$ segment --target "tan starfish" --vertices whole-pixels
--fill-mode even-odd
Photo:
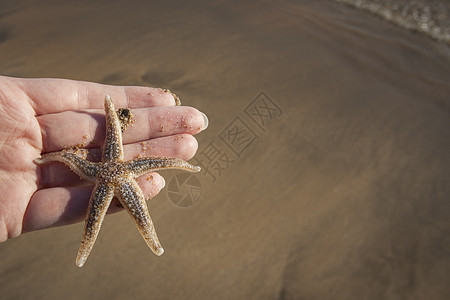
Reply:
[[[162,255],[164,251],[158,239],[154,226],[150,217],[143,192],[136,182],[136,178],[148,172],[166,169],[181,169],[193,172],[200,172],[200,167],[192,165],[181,159],[161,157],[144,157],[124,162],[124,157],[122,141],[122,131],[126,126],[120,119],[123,111],[116,112],[110,97],[106,95],[105,100],[106,134],[101,162],[95,163],[84,159],[69,151],[63,151],[46,154],[34,161],[39,164],[55,161],[63,162],[82,178],[94,183],[94,188],[90,199],[80,248],[76,260],[76,266],[82,267],[93,247],[108,208],[114,196],[118,198],[120,202],[128,211],[135,221],[140,232],[147,244],[157,256]]]

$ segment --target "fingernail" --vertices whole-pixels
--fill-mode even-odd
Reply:
[[[204,130],[208,127],[209,123],[208,117],[202,112],[201,113],[202,115],[204,120],[203,127],[202,126],[201,130]]]
[[[161,190],[162,189],[165,187],[166,183],[164,177],[161,176],[162,182]]]

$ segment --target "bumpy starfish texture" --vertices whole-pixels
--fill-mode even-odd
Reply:
[[[76,260],[76,264],[79,268],[83,266],[93,247],[108,208],[114,196],[118,198],[122,206],[126,208],[134,220],[142,236],[147,244],[156,255],[162,255],[164,251],[159,241],[152,221],[150,217],[143,192],[136,182],[136,178],[148,172],[169,169],[180,169],[192,172],[200,172],[200,167],[192,165],[181,159],[164,157],[143,157],[128,161],[124,161],[122,138],[122,133],[130,119],[124,117],[124,111],[120,110],[116,113],[111,98],[107,95],[105,99],[106,134],[101,163],[92,162],[80,157],[73,153],[66,151],[56,152],[45,154],[34,161],[39,164],[56,161],[64,163],[83,179],[93,182],[94,188],[90,199],[80,248]]]

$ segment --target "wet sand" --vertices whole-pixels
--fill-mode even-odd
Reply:
[[[199,108],[209,116],[211,126],[197,137],[201,148],[196,157],[205,162],[208,147],[215,145],[228,160],[220,174],[211,166],[211,174],[197,174],[202,187],[201,197],[193,207],[181,208],[171,203],[167,188],[148,204],[166,253],[158,258],[148,249],[128,215],[124,212],[108,216],[92,253],[83,269],[76,268],[74,261],[79,245],[82,223],[29,233],[0,245],[0,296],[4,299],[263,299],[450,299],[450,218],[450,52],[447,45],[420,34],[406,31],[370,15],[332,1],[305,1],[175,2],[107,1],[95,4],[85,1],[55,1],[2,3],[0,18],[0,71],[2,75],[29,77],[58,77],[115,84],[146,85],[169,88],[180,96],[184,104]],[[226,145],[226,131],[244,123],[250,135],[233,149]],[[258,116],[245,113],[262,104],[261,91],[274,114],[266,118],[263,126],[258,126]],[[165,172],[166,183],[178,173]]]

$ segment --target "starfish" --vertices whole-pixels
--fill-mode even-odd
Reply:
[[[159,241],[152,221],[150,217],[143,192],[136,182],[136,178],[148,172],[166,169],[180,169],[195,172],[200,171],[200,167],[192,165],[181,159],[166,157],[145,157],[124,161],[124,154],[122,142],[122,133],[130,119],[129,116],[130,110],[123,109],[116,112],[111,98],[106,94],[105,101],[106,135],[101,162],[92,162],[78,156],[74,153],[67,151],[48,153],[35,160],[38,165],[56,161],[64,163],[74,172],[84,179],[94,183],[94,188],[90,198],[81,244],[76,259],[76,265],[82,268],[93,247],[108,208],[114,196],[118,198],[122,206],[126,208],[134,220],[142,236],[149,247],[159,257],[164,251]]]

